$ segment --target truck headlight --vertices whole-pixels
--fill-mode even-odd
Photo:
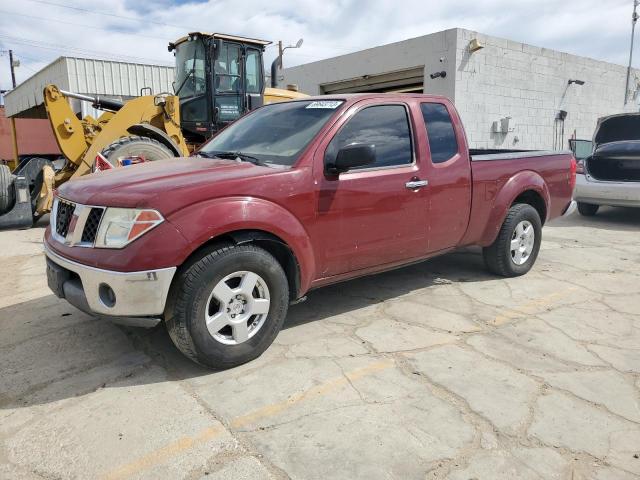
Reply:
[[[125,246],[164,221],[162,215],[155,210],[149,209],[139,209],[107,207],[102,217],[96,237],[95,246],[99,248],[121,248]]]

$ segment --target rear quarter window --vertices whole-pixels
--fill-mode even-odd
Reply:
[[[444,104],[436,103],[422,103],[421,109],[427,132],[432,162],[435,163],[441,163],[445,162],[454,156],[458,151],[458,145],[452,121],[448,111]]]

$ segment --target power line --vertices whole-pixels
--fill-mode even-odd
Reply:
[[[15,12],[0,10],[0,14],[5,14],[18,16],[28,18],[35,19],[41,21],[50,22],[54,22],[58,24],[64,24],[76,26],[83,28],[90,29],[97,29],[113,33],[113,31],[105,27],[97,25],[91,25],[76,23],[58,19],[41,17],[37,16],[23,14]],[[118,34],[133,35],[140,37],[152,39],[161,40],[166,42],[168,40],[165,38],[150,36],[146,35],[135,32],[126,32],[118,31]]]
[[[45,0],[27,0],[29,1],[42,4],[64,8],[91,14],[105,16],[133,21],[141,22],[180,29],[184,31],[199,31],[191,27],[160,22],[150,20],[146,18],[139,18],[121,15],[105,12],[101,12],[93,10]]]
[[[51,44],[51,43],[0,34],[0,38],[11,43],[15,43],[37,48],[66,53],[70,53],[69,52],[91,56],[100,55],[109,58],[127,62],[135,61],[150,62],[157,64],[162,64],[170,66],[166,60],[152,59],[143,57],[139,57],[122,54],[114,54],[109,52],[94,50],[84,49],[76,47],[72,47],[67,45]]]
[[[96,15],[104,16],[149,24],[181,29],[184,32],[190,32],[205,31],[208,29],[202,29],[191,26],[178,25],[150,20],[147,18],[142,18],[97,11],[93,10],[60,3],[47,0],[27,0],[27,1],[64,8],[91,14]],[[323,43],[323,47],[331,49],[335,51],[347,49],[368,49],[374,47],[370,45],[350,45],[330,46]],[[273,46],[271,44],[268,48]]]

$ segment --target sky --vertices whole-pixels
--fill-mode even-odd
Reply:
[[[64,55],[172,65],[174,57],[167,50],[167,44],[190,31],[203,31],[242,35],[292,45],[300,38],[305,39],[301,49],[287,49],[284,58],[285,68],[451,28],[460,27],[531,44],[626,65],[628,61],[633,0],[368,0],[299,0],[295,2],[276,0],[91,0],[0,0],[0,90],[12,87],[6,50],[11,49],[21,65],[16,70],[18,84],[60,56]],[[265,51],[265,65],[270,65],[278,48],[271,46]],[[640,66],[640,51],[636,51],[634,66]]]

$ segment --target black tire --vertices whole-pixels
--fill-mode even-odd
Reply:
[[[0,214],[6,213],[10,210],[14,203],[15,193],[13,189],[13,177],[9,168],[8,165],[0,164]]]
[[[289,290],[286,276],[281,266],[275,258],[265,250],[252,245],[238,245],[221,247],[194,258],[181,269],[174,279],[165,311],[165,322],[172,341],[180,351],[192,360],[204,366],[216,369],[224,369],[240,365],[256,358],[264,352],[274,340],[284,323],[289,303]],[[210,310],[209,299],[214,287],[226,277],[238,271],[254,272],[266,282],[270,298],[269,309],[263,324],[253,335],[242,343],[227,345],[214,338],[207,328],[205,317]]]
[[[101,154],[111,162],[113,166],[117,166],[117,160],[122,157],[137,156],[144,156],[146,160],[153,161],[176,157],[172,151],[167,147],[157,140],[146,137],[131,135],[133,136],[122,137],[118,140],[112,143],[102,150]]]
[[[496,239],[493,244],[483,249],[483,254],[486,267],[493,273],[506,277],[513,277],[523,275],[529,271],[535,262],[539,252],[541,241],[542,224],[537,210],[530,205],[526,204],[514,204],[509,210]],[[528,221],[533,226],[534,232],[534,239],[533,248],[527,260],[520,265],[515,262],[511,252],[511,243],[517,226],[524,221]]]
[[[600,206],[598,205],[590,204],[588,203],[578,202],[577,208],[580,214],[584,216],[595,216],[598,211]]]

